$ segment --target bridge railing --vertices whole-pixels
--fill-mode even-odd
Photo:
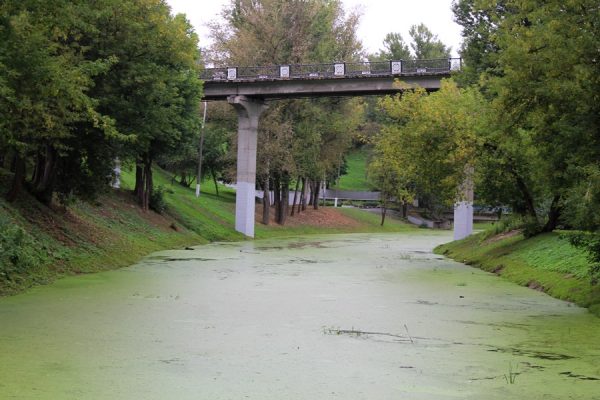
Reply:
[[[266,80],[291,79],[313,79],[337,77],[341,78],[346,77],[392,76],[432,74],[446,74],[461,69],[462,63],[461,58],[446,58],[442,59],[420,60],[405,60],[374,62],[361,62],[318,64],[281,65],[269,66],[208,68],[203,70],[200,77],[206,81]]]

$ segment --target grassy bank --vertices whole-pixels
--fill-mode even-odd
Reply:
[[[333,189],[355,191],[369,191],[373,189],[368,182],[366,174],[367,167],[368,153],[364,148],[350,152],[346,157],[347,165],[347,174],[341,176],[339,182]]]
[[[571,246],[558,232],[546,233],[526,240],[518,230],[486,238],[485,232],[473,235],[463,240],[442,245],[435,249],[436,253],[445,255],[457,261],[466,263],[497,274],[518,284],[542,291],[554,297],[572,302],[588,308],[597,315],[600,315],[600,290],[590,284],[588,273],[589,266],[584,252]]]
[[[246,239],[234,230],[235,192],[221,185],[218,196],[212,182],[203,185],[200,199],[196,198],[193,189],[184,187],[172,181],[170,175],[157,168],[154,177],[155,186],[163,188],[167,211],[161,215],[141,210],[130,193],[135,179],[131,171],[123,171],[121,190],[109,190],[92,203],[77,202],[67,207],[46,207],[24,192],[15,203],[8,203],[0,195],[0,296],[14,294],[36,285],[46,284],[64,275],[83,274],[117,268],[133,264],[145,255],[158,250],[201,244],[213,241],[233,241]],[[285,226],[256,224],[257,239],[319,233],[380,232],[404,232],[415,228],[398,221],[389,220],[384,227],[379,227],[379,216],[358,210],[325,208],[318,211],[310,210],[300,216],[290,217]],[[11,177],[7,172],[0,170],[0,192],[5,192]]]

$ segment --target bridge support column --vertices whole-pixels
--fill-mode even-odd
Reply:
[[[257,149],[257,138],[259,118],[262,113],[267,107],[265,103],[261,100],[242,96],[230,96],[227,101],[233,105],[237,112],[238,116],[238,138],[237,161],[236,204],[235,230],[249,237],[254,237],[255,209],[256,161]]]
[[[473,230],[473,202],[474,198],[473,191],[473,167],[466,167],[466,178],[460,188],[461,195],[459,200],[455,203],[454,210],[454,240],[460,240],[472,234]]]

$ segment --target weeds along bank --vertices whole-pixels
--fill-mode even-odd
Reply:
[[[526,239],[520,230],[513,230],[495,235],[485,231],[462,240],[442,245],[435,249],[436,253],[443,254],[456,261],[465,263],[499,275],[518,284],[542,291],[554,297],[586,307],[600,317],[600,287],[591,284],[590,273],[590,265],[584,251],[573,247],[561,232],[546,233]]]
[[[234,230],[235,192],[223,187],[217,196],[212,183],[204,185],[200,201],[196,198],[193,190],[172,182],[169,174],[155,168],[155,185],[161,188],[162,196],[160,200],[166,209],[162,214],[142,211],[131,193],[136,178],[131,171],[123,171],[121,190],[108,190],[91,203],[77,202],[65,207],[47,207],[23,191],[17,202],[9,203],[0,195],[0,296],[18,293],[32,286],[49,283],[63,275],[86,274],[131,265],[149,253],[160,250],[202,244],[214,241],[229,241],[244,240],[243,236]],[[390,221],[383,227],[379,227],[379,216],[357,210],[342,210],[324,209],[325,213],[311,213],[288,219],[288,225],[284,226],[273,224],[269,226],[257,225],[256,238],[265,238],[317,233],[381,232],[404,232],[415,228],[397,221]],[[5,193],[12,174],[0,170],[0,191]]]

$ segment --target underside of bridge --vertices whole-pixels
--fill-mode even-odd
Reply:
[[[403,91],[421,87],[429,91],[434,91],[440,88],[442,79],[450,77],[451,62],[447,68],[440,70],[415,69],[415,73],[394,73],[394,66],[392,61],[389,72],[377,75],[363,74],[346,75],[337,73],[339,64],[334,64],[334,72],[326,74],[310,74],[302,78],[257,75],[253,77],[237,78],[237,69],[214,69],[225,71],[227,79],[223,79],[221,75],[214,74],[212,79],[205,79],[203,101],[226,100],[236,109],[238,117],[237,182],[236,189],[236,212],[235,229],[248,237],[254,237],[257,139],[259,120],[269,101],[280,99],[353,96],[398,94]],[[455,205],[455,239],[461,239],[471,234],[473,222],[472,187],[470,192]],[[282,66],[277,69],[282,75],[285,70],[289,75],[289,66]]]

